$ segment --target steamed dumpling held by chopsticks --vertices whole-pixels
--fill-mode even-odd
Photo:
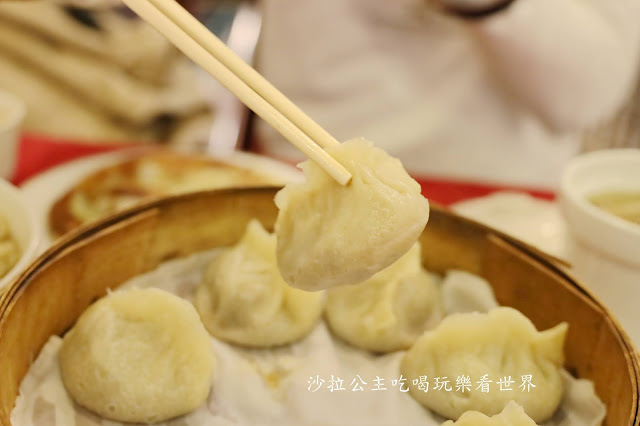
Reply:
[[[301,166],[307,182],[289,184],[276,195],[275,202],[280,210],[276,225],[278,266],[285,281],[293,287],[312,291],[362,282],[393,263],[409,250],[423,231],[429,216],[429,203],[421,194],[421,187],[405,170],[399,160],[392,157],[369,141],[360,138],[347,141],[325,150],[352,174],[351,184],[342,187],[314,163],[310,161],[303,162]]]

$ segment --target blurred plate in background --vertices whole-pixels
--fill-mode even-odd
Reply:
[[[48,170],[26,181],[21,187],[27,201],[34,211],[43,233],[42,239],[43,243],[42,250],[46,249],[55,239],[49,231],[49,212],[54,203],[81,180],[97,170],[125,161],[140,152],[139,148],[111,153],[95,155],[61,165]],[[282,184],[302,179],[301,172],[294,167],[268,158],[248,153],[237,151],[222,157],[215,157],[219,161],[239,167],[246,168],[273,178],[277,182]]]

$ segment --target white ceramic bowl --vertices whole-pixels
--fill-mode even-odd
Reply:
[[[37,254],[41,235],[34,213],[31,209],[20,191],[15,187],[3,179],[0,179],[0,213],[7,221],[14,237],[17,241],[20,247],[21,255],[18,261],[14,266],[7,274],[0,278],[0,293],[3,287],[12,281],[21,271],[25,269]]]
[[[636,342],[640,342],[640,310],[637,305],[640,300],[640,226],[615,216],[591,204],[587,198],[592,195],[605,191],[628,190],[640,191],[640,149],[616,149],[597,151],[579,156],[570,162],[563,175],[560,194],[560,201],[570,235],[567,245],[567,258],[572,264],[576,275],[602,299],[620,319],[623,325]]]
[[[20,130],[21,125],[26,113],[26,105],[21,99],[7,92],[0,91],[0,178],[10,178],[14,172],[16,164]]]

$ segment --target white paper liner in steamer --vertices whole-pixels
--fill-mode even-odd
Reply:
[[[282,348],[263,350],[239,348],[211,338],[217,360],[211,394],[204,405],[189,415],[159,424],[169,426],[293,425],[391,425],[395,424],[437,426],[445,420],[421,407],[409,394],[391,386],[391,379],[399,379],[399,367],[404,351],[378,356],[353,348],[334,338],[321,321],[313,332],[300,342]],[[118,426],[122,423],[104,420],[75,405],[66,392],[59,371],[57,357],[62,341],[59,336],[52,336],[39,355],[20,386],[20,394],[11,415],[12,426]],[[206,267],[220,250],[216,250],[165,263],[154,271],[129,280],[122,288],[154,286],[190,299]],[[596,426],[601,424],[605,414],[605,407],[595,394],[592,383],[586,380],[578,380],[565,373],[566,392],[562,406],[544,426]],[[446,276],[441,285],[448,310],[461,311],[472,306],[481,310],[490,309],[495,302],[490,292],[478,290],[478,277],[453,271]],[[319,376],[328,382],[331,375],[345,379],[344,390],[331,392],[325,387],[315,392],[308,391],[310,377]],[[363,391],[354,392],[349,384],[358,375],[369,384]],[[386,391],[371,391],[371,379],[377,376],[384,378]],[[473,286],[464,299],[464,307],[455,304],[453,295],[463,292],[465,285]],[[477,303],[468,295],[478,295]]]

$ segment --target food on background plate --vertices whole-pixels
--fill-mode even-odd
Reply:
[[[328,290],[327,304],[325,310],[325,317],[330,328],[335,335],[357,347],[374,352],[389,352],[409,348],[426,330],[435,326],[442,316],[439,291],[433,277],[422,268],[420,243],[415,243],[409,251],[393,264],[362,283],[354,285],[338,287]]]
[[[469,411],[462,415],[459,420],[455,423],[451,420],[444,423],[440,426],[536,426],[536,423],[524,412],[523,408],[513,401],[510,401],[503,411],[499,414],[489,417],[477,411]]]
[[[14,238],[9,227],[7,220],[0,214],[0,279],[10,271],[20,258],[20,248],[17,242]]]
[[[71,331],[66,334],[59,355],[60,371],[65,387],[76,403],[105,418],[117,421],[149,423],[162,421],[191,412],[205,401],[210,391],[214,366],[214,356],[209,336],[199,319],[197,312],[190,303],[170,293],[156,289],[133,289],[111,293],[96,302],[82,314]]]
[[[289,184],[276,195],[275,202],[280,211],[276,223],[278,266],[285,281],[293,287],[314,291],[344,285],[361,283],[399,259],[417,240],[426,225],[429,215],[429,203],[421,194],[421,187],[404,169],[401,162],[362,138],[347,141],[325,150],[346,168],[353,176],[351,183],[345,186],[339,184],[309,159],[301,164],[307,182]]]
[[[274,183],[274,179],[254,171],[229,164],[207,157],[160,151],[133,158],[102,169],[86,177],[72,188],[55,203],[49,213],[50,228],[57,234],[61,235],[79,226],[150,199],[170,195],[209,189],[268,185]]]
[[[516,401],[535,422],[542,422],[550,418],[561,403],[564,389],[561,373],[564,360],[563,346],[568,326],[565,322],[543,332],[538,332],[530,320],[517,310],[506,307],[492,309],[487,314],[479,313],[455,314],[445,318],[434,330],[428,331],[413,345],[403,358],[400,369],[403,376],[411,381],[427,374],[433,377],[447,377],[453,380],[460,377],[468,377],[470,386],[465,392],[426,392],[417,385],[410,385],[410,393],[421,404],[446,418],[455,420],[468,411],[478,411],[490,416],[500,413],[511,399]],[[493,392],[485,391],[498,385],[498,379],[504,382],[501,388],[508,387],[511,391]],[[525,392],[517,388],[523,385],[527,388]]]
[[[628,221],[632,223],[640,225],[640,190],[632,191],[605,191],[590,196],[589,201],[596,206],[620,218]]]
[[[276,263],[276,242],[275,235],[268,233],[256,219],[248,224],[244,236],[235,246],[227,249],[211,263],[196,294],[195,304],[204,324],[212,335],[227,342],[250,347],[268,347],[290,343],[299,340],[308,334],[320,320],[324,304],[324,294],[320,292],[308,292],[290,287],[283,281]]]

